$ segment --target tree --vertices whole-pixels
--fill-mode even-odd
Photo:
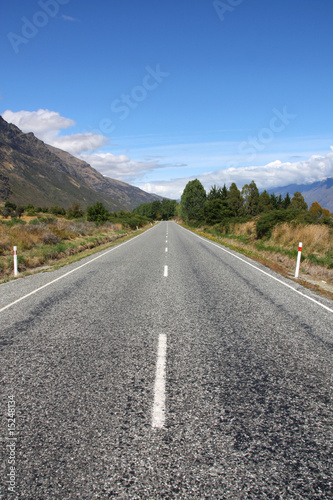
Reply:
[[[259,191],[253,179],[250,184],[245,184],[242,189],[241,193],[244,199],[243,209],[243,213],[246,215],[256,216],[259,212]]]
[[[63,216],[66,215],[66,211],[63,207],[57,206],[53,206],[49,209],[49,213],[53,215]]]
[[[168,220],[175,216],[175,209],[177,204],[176,200],[163,199],[160,206],[161,214],[163,220]]]
[[[291,204],[291,200],[288,191],[283,201],[283,208],[285,209],[289,208],[290,204]]]
[[[243,199],[240,191],[237,187],[236,183],[232,183],[229,188],[227,199],[228,204],[236,215],[240,215],[243,204]]]
[[[152,211],[152,218],[156,220],[160,220],[162,218],[161,211],[161,203],[159,200],[155,200],[152,204],[151,213]]]
[[[291,207],[297,210],[301,210],[306,211],[308,208],[308,206],[304,199],[303,195],[299,192],[297,190],[294,194],[293,198],[291,200]]]
[[[270,202],[273,208],[274,209],[278,209],[278,199],[276,195],[274,194],[276,193],[271,193],[270,198]]]
[[[180,208],[181,217],[188,222],[192,220],[202,220],[204,216],[204,207],[206,199],[206,193],[204,187],[198,179],[188,182],[185,188],[181,197]]]
[[[17,206],[15,212],[15,217],[21,218],[21,217],[24,212],[24,207],[20,206]]]
[[[226,201],[221,199],[207,199],[205,204],[204,211],[205,219],[208,224],[215,224],[233,216],[234,216],[234,212]]]
[[[258,209],[259,213],[262,213],[267,212],[273,209],[273,206],[272,206],[270,197],[267,191],[265,190],[260,194],[258,202]]]
[[[228,192],[228,188],[227,190],[226,184],[224,184],[221,191],[221,196],[222,200],[227,200]]]
[[[323,209],[318,202],[313,202],[309,210],[309,212],[312,217],[314,221],[318,221],[323,218],[328,217],[329,217],[330,213],[328,209]]]
[[[12,211],[15,211],[17,207],[17,205],[11,202],[7,201],[5,203],[5,208],[7,208]]]
[[[66,212],[66,216],[69,220],[70,219],[80,218],[84,216],[84,212],[83,211],[78,203],[73,203],[69,209],[68,208]]]
[[[104,222],[108,219],[109,215],[109,213],[102,203],[101,202],[97,202],[92,206],[88,206],[87,209],[87,220],[90,221],[97,222],[99,223]]]
[[[210,191],[207,196],[207,200],[213,200],[215,199],[226,200],[228,193],[228,191],[225,184],[224,184],[223,188],[219,187],[215,186],[217,185],[212,186]]]

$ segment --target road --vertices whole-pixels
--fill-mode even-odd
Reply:
[[[0,307],[2,470],[1,498],[6,499],[187,499],[333,499],[332,434],[333,301],[317,296],[256,263],[208,240],[201,238],[171,222],[163,222],[125,243],[59,270],[9,282],[0,286]]]

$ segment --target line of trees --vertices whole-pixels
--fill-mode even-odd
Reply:
[[[31,203],[25,206],[19,206],[12,202],[6,201],[3,208],[0,211],[1,214],[5,219],[9,217],[14,218],[20,218],[24,214],[29,216],[33,216],[37,214],[48,214],[58,216],[65,216],[69,219],[81,218],[85,215],[83,210],[78,203],[75,203],[70,207],[66,209],[62,207],[58,206],[46,207],[36,207]]]
[[[86,212],[82,209],[78,203],[75,203],[70,207],[66,209],[60,206],[44,207],[35,207],[34,205],[30,204],[26,206],[18,206],[12,202],[6,201],[4,207],[0,209],[0,214],[6,219],[11,216],[12,222],[19,220],[24,214],[30,216],[36,216],[40,219],[42,217],[48,217],[52,216],[63,217],[67,219],[82,219],[100,224],[107,222],[118,223],[122,224],[123,227],[129,227],[133,229],[144,226],[149,222],[147,217],[123,210],[118,212],[109,212],[102,202],[97,202],[93,205],[87,207]]]
[[[141,205],[133,210],[133,213],[146,217],[152,220],[168,220],[175,216],[177,207],[177,200],[163,199],[162,201],[156,200],[155,201],[141,204]]]
[[[303,196],[300,192],[295,192],[292,199],[288,192],[284,198],[280,195],[270,194],[266,191],[260,193],[254,181],[244,185],[240,191],[236,184],[232,183],[228,189],[225,185],[221,187],[213,186],[208,194],[199,180],[188,181],[181,197],[179,212],[182,219],[188,223],[205,223],[213,225],[229,220],[237,218],[249,219],[258,216],[271,220],[284,220],[299,217],[310,223],[316,222],[333,223],[328,210],[323,208],[316,202],[312,204],[309,210]]]

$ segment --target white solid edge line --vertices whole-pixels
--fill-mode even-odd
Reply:
[[[133,237],[125,242],[121,243],[97,256],[85,263],[57,278],[36,289],[5,306],[0,309],[0,313],[18,303],[32,295],[64,278],[73,273],[95,261],[101,258],[111,252],[117,249],[139,237],[145,234],[156,226],[154,226],[146,230],[145,232]]]
[[[239,260],[252,267],[258,271],[273,279],[292,290],[300,295],[313,302],[330,312],[333,313],[333,309],[332,309],[318,301],[296,289],[294,287],[261,269],[249,262],[237,255],[231,252],[226,249],[221,245],[214,243],[207,239],[181,226],[179,226],[183,229],[187,231],[191,234],[214,246],[228,254]]]
[[[154,399],[152,417],[152,428],[163,428],[165,421],[165,397],[166,375],[166,360],[167,338],[166,334],[159,334],[156,368],[155,382],[154,389]]]

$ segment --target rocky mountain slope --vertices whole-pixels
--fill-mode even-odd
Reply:
[[[105,177],[85,162],[76,158],[69,153],[53,147],[36,138],[33,133],[24,133],[16,126],[8,123],[0,115],[0,203],[9,200],[19,205],[26,205],[31,203],[37,206],[56,206],[68,207],[77,202],[84,208],[100,200],[110,211],[131,210],[142,203],[154,201],[161,198],[156,195],[147,193],[140,189],[120,181]]]

